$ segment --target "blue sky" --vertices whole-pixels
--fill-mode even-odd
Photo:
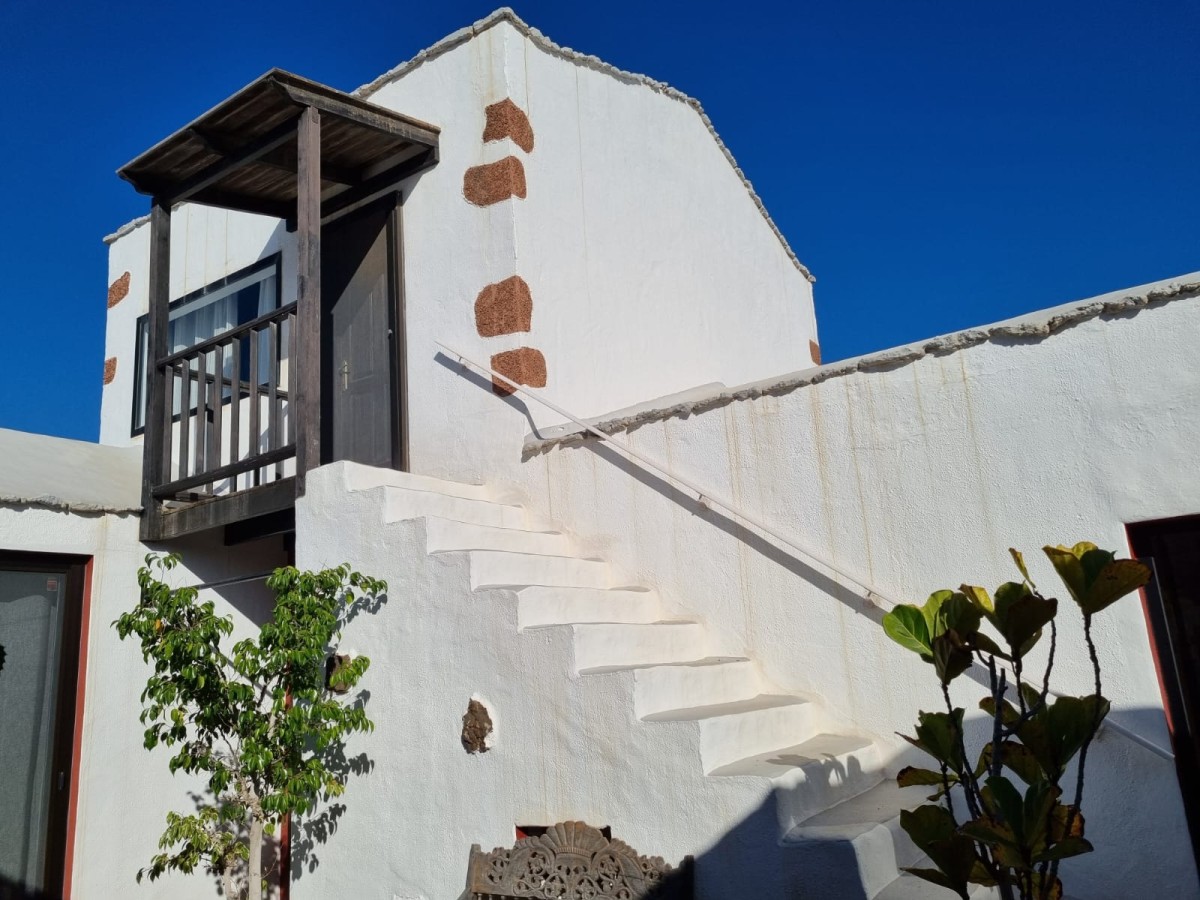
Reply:
[[[1200,1],[937,0],[758,3],[528,2],[516,4],[518,14],[559,43],[666,81],[699,99],[800,257],[815,272],[818,320],[825,360],[846,357],[1104,292],[1200,269],[1200,79],[1194,52],[1200,37]],[[0,1],[0,69],[6,96],[0,139],[0,293],[7,339],[0,360],[0,426],[94,440],[97,435],[107,270],[102,236],[147,210],[147,201],[114,175],[114,169],[273,65],[350,90],[494,8],[490,4],[447,0],[430,4],[372,0],[178,3]]]

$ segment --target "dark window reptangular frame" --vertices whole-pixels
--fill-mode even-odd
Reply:
[[[44,900],[57,900],[63,896],[63,886],[72,861],[67,858],[72,836],[68,833],[75,783],[74,776],[78,688],[84,673],[80,670],[81,642],[84,624],[83,613],[90,558],[81,556],[19,551],[0,550],[0,571],[49,572],[62,575],[65,587],[61,650],[57,674],[54,734],[52,745],[52,793],[47,824],[47,837],[44,870]]]
[[[275,293],[273,309],[277,310],[283,305],[282,270],[282,253],[278,251],[266,257],[170,302],[167,310],[171,311],[222,290],[229,285],[265,270],[274,269],[275,283]],[[143,336],[148,327],[149,313],[138,316],[135,327],[134,362],[134,377],[131,408],[131,436],[143,435],[145,431],[145,412],[148,363],[143,352],[144,341]],[[143,424],[138,424],[139,412],[143,417]],[[226,396],[222,402],[229,403],[232,399]]]

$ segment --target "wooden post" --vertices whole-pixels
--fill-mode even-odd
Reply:
[[[298,286],[297,291],[297,358],[294,362],[296,433],[296,494],[303,497],[307,472],[321,464],[321,233],[321,177],[320,116],[318,110],[310,106],[301,114],[297,134],[298,165],[297,202]]]
[[[163,412],[167,402],[165,373],[157,363],[169,353],[170,252],[171,211],[169,201],[156,197],[152,200],[150,230],[148,344],[146,365],[149,387],[146,407],[142,481],[142,497],[143,511],[140,528],[140,538],[145,541],[160,540],[162,527],[162,508],[153,495],[153,488],[164,480],[165,470],[164,458],[165,430],[171,427],[171,414]]]

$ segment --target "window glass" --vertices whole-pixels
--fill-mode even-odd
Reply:
[[[278,258],[269,265],[256,267],[254,271],[230,277],[172,304],[169,315],[168,336],[168,353],[177,352],[229,331],[279,307]],[[148,316],[142,316],[137,322],[133,432],[138,433],[144,429],[147,385]],[[241,343],[241,372],[249,373],[250,342],[244,339]],[[232,377],[233,357],[226,353],[222,369],[225,378]],[[267,361],[264,352],[259,352],[260,383],[266,380]],[[176,415],[180,410],[180,398],[177,384],[175,403]]]

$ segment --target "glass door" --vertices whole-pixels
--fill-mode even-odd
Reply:
[[[79,561],[50,556],[0,554],[0,781],[0,900],[61,897],[65,865],[67,812],[69,804],[84,566]]]

